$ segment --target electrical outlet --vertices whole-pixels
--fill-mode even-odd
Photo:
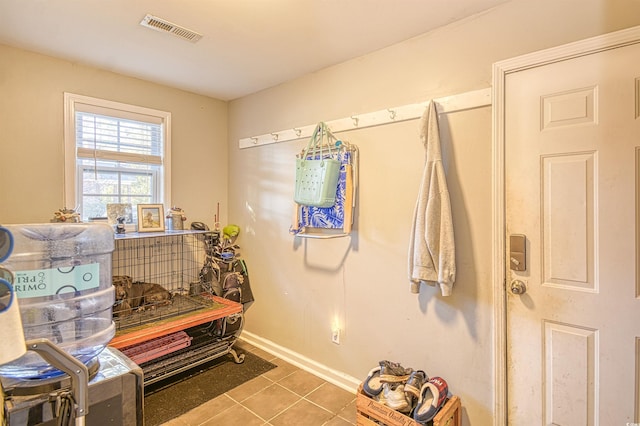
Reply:
[[[332,334],[331,338],[332,342],[338,345],[340,344],[340,330],[339,328],[335,328],[332,330]]]

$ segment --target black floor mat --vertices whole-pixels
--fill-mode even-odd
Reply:
[[[175,418],[200,405],[276,367],[275,365],[249,352],[245,352],[245,358],[243,364],[236,364],[231,355],[227,355],[191,370],[172,377],[162,382],[155,383],[145,388],[144,409],[145,426],[156,426]]]

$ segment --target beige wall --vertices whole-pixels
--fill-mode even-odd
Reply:
[[[491,83],[492,62],[639,24],[640,1],[516,0],[482,15],[230,103],[229,111],[230,215],[243,229],[240,241],[249,264],[256,301],[247,314],[246,330],[263,340],[264,345],[290,353],[293,359],[345,374],[345,382],[362,380],[379,359],[389,359],[446,378],[452,392],[461,395],[464,408],[464,424],[489,425],[494,419],[493,283],[491,279],[492,222],[491,109],[487,107],[440,116],[442,142],[454,219],[458,274],[452,297],[442,298],[434,288],[423,287],[420,296],[410,294],[407,279],[408,236],[424,158],[416,121],[347,132],[339,135],[361,147],[359,198],[355,228],[352,238],[336,240],[298,240],[289,235],[294,175],[294,155],[307,141],[295,141],[239,150],[238,139],[431,99],[488,87]],[[340,346],[330,343],[331,325],[337,317],[344,331]]]
[[[287,142],[239,151],[237,139],[491,86],[491,63],[521,54],[640,24],[640,3],[636,0],[515,0],[485,14],[230,103],[227,117],[227,105],[220,101],[0,45],[0,223],[46,222],[63,203],[62,95],[64,91],[130,103],[173,112],[173,202],[185,209],[190,220],[210,221],[217,201],[221,203],[222,223],[236,222],[242,230],[238,241],[247,260],[256,301],[247,312],[246,330],[295,359],[354,384],[382,359],[389,359],[445,378],[464,403],[464,424],[487,425],[493,421],[493,309],[491,271],[491,109],[487,107],[440,116],[442,144],[452,202],[457,249],[458,275],[452,297],[442,298],[434,288],[424,287],[419,297],[409,293],[406,272],[408,236],[424,158],[416,120],[340,134],[361,148],[359,198],[353,237],[326,241],[293,239],[288,233],[292,209],[294,155],[306,141]],[[341,345],[330,343],[331,325],[337,320],[343,329]]]
[[[70,62],[0,45],[0,159],[0,223],[48,222],[53,216],[53,212],[63,207],[64,150],[63,129],[63,93],[68,92],[137,105],[172,112],[172,200],[167,200],[166,207],[176,205],[184,209],[190,222],[196,220],[212,223],[217,201],[226,210],[227,188],[227,106],[225,102]]]

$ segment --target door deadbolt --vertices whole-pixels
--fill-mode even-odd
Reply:
[[[523,281],[519,280],[515,280],[511,282],[510,287],[512,294],[517,295],[521,295],[525,293],[527,289],[526,290],[526,285]]]

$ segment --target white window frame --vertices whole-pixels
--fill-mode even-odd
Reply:
[[[171,113],[164,111],[92,97],[64,92],[64,125],[65,163],[64,172],[64,208],[75,208],[78,204],[79,191],[77,159],[76,132],[76,109],[83,110],[82,105],[113,110],[116,115],[144,115],[153,117],[160,121],[163,129],[164,140],[162,157],[163,175],[163,181],[159,189],[158,202],[153,204],[162,204],[166,207],[171,201]]]
[[[85,171],[96,172],[104,172],[122,174],[142,174],[151,175],[154,182],[158,182],[158,173],[153,170],[148,170],[136,172],[128,169],[116,168],[97,167],[84,165],[76,166],[77,175],[76,188],[76,196],[81,197],[85,195],[83,187],[84,183],[82,175]],[[153,200],[161,200],[161,190],[159,183],[152,186],[151,200],[149,200],[148,204],[158,204]],[[133,208],[132,213],[134,219],[137,218],[137,212],[135,208]]]

